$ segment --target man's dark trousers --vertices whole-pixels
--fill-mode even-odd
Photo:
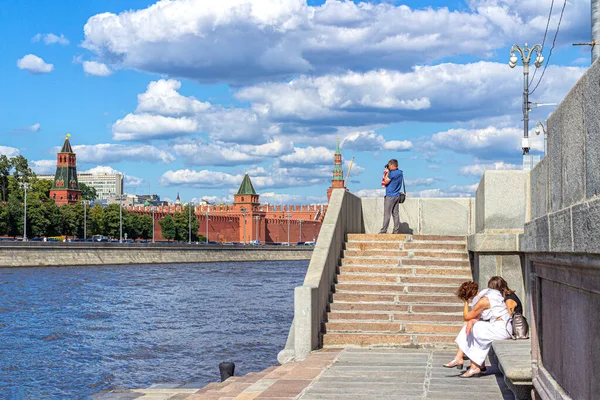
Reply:
[[[390,221],[390,217],[393,216],[394,220],[394,228],[393,233],[396,234],[400,233],[399,205],[400,196],[386,196],[384,199],[384,217],[383,226],[380,233],[387,233],[388,228]]]

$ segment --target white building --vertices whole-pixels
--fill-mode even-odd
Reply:
[[[124,174],[104,174],[78,173],[77,177],[80,184],[82,183],[89,187],[93,187],[96,191],[97,195],[97,200],[108,200],[116,197],[115,196],[123,194],[124,178]],[[38,179],[45,180],[53,180],[55,175],[37,175]]]

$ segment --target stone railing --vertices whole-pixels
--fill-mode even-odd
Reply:
[[[363,233],[361,203],[361,199],[342,189],[336,189],[332,193],[327,212],[320,231],[303,285],[295,288],[294,295],[294,318],[287,341],[285,349],[279,353],[278,359],[280,363],[303,360],[309,355],[311,351],[321,346],[321,323],[325,320],[331,292],[347,233]]]

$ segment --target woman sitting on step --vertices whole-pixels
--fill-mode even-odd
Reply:
[[[505,301],[505,295],[511,292],[505,280],[498,276],[494,276],[488,283],[488,288],[477,294],[476,282],[464,282],[458,292],[459,298],[464,301],[463,317],[466,322],[455,341],[459,347],[456,357],[451,363],[443,365],[447,367],[458,367],[462,370],[464,353],[471,361],[470,369],[459,377],[466,378],[477,376],[486,371],[484,363],[492,343],[495,340],[504,340],[510,338],[512,328],[511,324],[507,324],[510,314]],[[472,310],[468,310],[471,302]]]

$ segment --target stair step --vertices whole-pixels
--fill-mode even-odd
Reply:
[[[358,249],[354,250],[344,250],[344,258],[355,257],[388,257],[392,258],[395,257],[399,258],[402,257],[406,257],[409,255],[408,251],[400,250],[375,249],[363,250]]]
[[[414,257],[430,258],[449,259],[456,259],[469,260],[469,255],[465,252],[460,252],[438,251],[414,251],[413,254]]]
[[[453,334],[457,335],[462,328],[462,324],[425,324],[413,323],[405,324],[398,322],[328,322],[326,325],[326,333],[349,332],[363,332],[367,333],[374,332],[415,333]]]
[[[407,235],[403,234],[347,234],[347,242],[356,241],[390,241],[401,242],[407,240]]]
[[[454,286],[443,286],[435,285],[419,286],[403,284],[350,284],[338,283],[336,286],[336,293],[348,292],[369,293],[439,293],[452,294],[456,293],[457,288]]]
[[[334,302],[371,302],[388,303],[392,304],[400,302],[423,303],[443,303],[447,304],[460,303],[460,301],[456,296],[439,294],[433,295],[411,294],[374,294],[352,293],[334,293],[333,298]]]
[[[414,268],[383,266],[378,266],[357,265],[353,266],[344,266],[340,267],[340,273],[343,274],[350,273],[379,274],[383,274],[401,276],[430,275],[446,276],[457,279],[461,279],[468,280],[472,279],[472,274],[469,268],[454,269],[444,268]]]
[[[407,313],[411,308],[413,313],[425,314],[429,313],[433,314],[446,313],[460,313],[462,316],[463,306],[459,304],[403,304],[380,303],[333,302],[330,305],[331,312],[342,312],[346,311],[359,312],[373,312],[380,313],[384,312],[399,313]]]
[[[324,343],[324,347],[339,347],[352,346],[359,347],[382,346],[413,346],[441,344],[446,345],[454,345],[454,340],[457,335],[438,335],[430,334],[416,335],[408,333],[389,334],[373,333],[369,334],[353,333],[330,333],[323,336]]]
[[[464,236],[439,235],[413,235],[412,238],[413,241],[459,241],[466,242],[466,237]]]
[[[462,323],[463,320],[462,313],[448,314],[434,314],[430,313],[418,314],[404,312],[400,313],[390,312],[391,313],[371,312],[328,312],[328,322],[351,321],[378,321],[417,322],[437,322],[458,323]]]
[[[415,258],[411,259],[402,259],[402,266],[428,266],[451,267],[451,266],[458,267],[470,267],[470,262],[467,260],[436,260],[420,259]]]
[[[402,250],[402,242],[346,242],[346,250],[362,251],[371,250],[387,251]]]
[[[399,276],[397,275],[376,275],[358,274],[344,273],[339,275],[338,276],[338,283],[393,283],[416,284],[431,284],[452,285],[456,290],[465,280],[464,278],[442,277],[438,278],[434,277]]]
[[[466,251],[466,244],[448,243],[439,243],[435,244],[424,242],[406,242],[403,246],[404,250],[412,250],[416,249],[427,250],[459,250]]]

